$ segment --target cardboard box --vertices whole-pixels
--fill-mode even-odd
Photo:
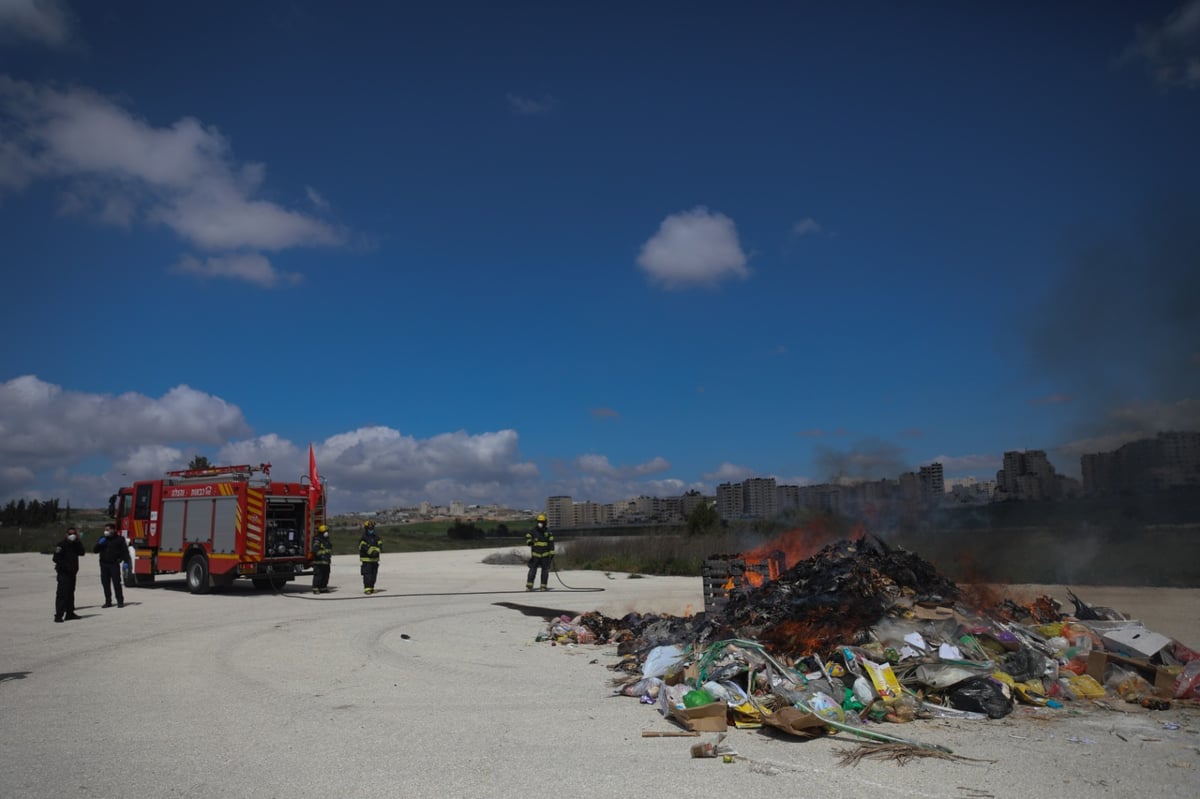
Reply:
[[[1174,697],[1176,676],[1165,668],[1150,663],[1146,660],[1130,658],[1115,653],[1096,650],[1092,650],[1088,656],[1086,674],[1104,686],[1106,668],[1110,663],[1123,666],[1138,672],[1152,684],[1158,697],[1169,699]]]
[[[1143,625],[1136,625],[1110,631],[1102,635],[1102,641],[1106,650],[1125,656],[1137,658],[1150,658],[1171,643],[1171,639],[1158,633],[1147,630]]]
[[[689,731],[710,732],[724,732],[727,728],[727,715],[728,707],[724,701],[718,701],[691,708],[675,709],[672,712],[672,717]]]
[[[682,667],[668,672],[663,678],[665,685],[674,685],[682,683],[687,683],[691,685],[695,685],[699,683],[699,668],[697,663],[691,662]]]

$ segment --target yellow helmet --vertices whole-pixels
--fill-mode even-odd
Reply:
[[[368,520],[364,522],[364,527],[368,530],[373,530],[376,526],[375,520]]]
[[[320,524],[317,529],[318,533],[324,533],[328,531],[328,527],[324,524]]]
[[[547,518],[545,514],[539,514],[536,519],[537,522],[542,523],[546,522]]]

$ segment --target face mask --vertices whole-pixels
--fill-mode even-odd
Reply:
[[[77,536],[74,534],[70,534],[66,537],[69,541],[73,541],[77,540]]]

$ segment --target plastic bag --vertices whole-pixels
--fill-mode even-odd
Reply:
[[[670,668],[685,657],[685,651],[682,647],[674,645],[656,647],[650,651],[644,662],[642,672],[644,677],[662,677]]]
[[[683,702],[683,696],[692,689],[685,682],[672,685],[665,685],[660,688],[659,695],[659,709],[663,716],[670,717],[674,709],[681,709],[684,707]]]
[[[1105,687],[1111,689],[1123,699],[1129,702],[1135,702],[1146,696],[1153,696],[1155,692],[1154,688],[1145,678],[1133,671],[1124,669],[1116,665],[1110,665],[1106,673]]]
[[[1106,694],[1105,688],[1097,681],[1088,674],[1072,674],[1067,677],[1067,683],[1066,687],[1069,697],[1083,699],[1096,699],[1103,698]]]
[[[1187,663],[1177,678],[1174,689],[1174,697],[1184,699],[1200,699],[1200,659],[1195,659]]]
[[[1013,677],[1014,681],[1021,682],[1042,676],[1046,668],[1046,660],[1044,656],[1030,648],[1023,648],[1017,651],[1003,656],[1000,662],[1002,669]]]
[[[984,713],[991,719],[1001,718],[1012,712],[1014,703],[1001,684],[987,678],[975,677],[954,685],[947,693],[947,698],[951,706],[957,709]]]

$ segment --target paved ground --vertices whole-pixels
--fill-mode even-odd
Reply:
[[[564,573],[567,584],[604,591],[525,593],[523,567],[483,565],[480,551],[385,555],[377,596],[363,597],[355,561],[336,557],[332,582],[342,590],[316,598],[296,584],[278,595],[239,585],[219,595],[191,596],[176,577],[149,589],[128,589],[125,609],[103,609],[95,556],[85,558],[77,595],[82,620],[53,625],[54,578],[48,555],[0,555],[0,752],[0,797],[486,797],[766,796],[1019,798],[1194,797],[1200,793],[1200,713],[1186,709],[1149,713],[1116,702],[1117,713],[1097,709],[1026,712],[991,722],[931,721],[886,726],[887,733],[946,746],[975,761],[864,762],[851,768],[838,765],[838,752],[854,743],[844,735],[803,742],[754,730],[733,730],[729,737],[741,756],[733,764],[690,758],[691,738],[641,738],[641,730],[676,730],[652,708],[610,693],[612,647],[554,647],[534,641],[547,611],[680,612],[701,606],[699,578],[627,578],[591,572]],[[1200,590],[1076,589],[1087,601],[1134,612],[1149,628],[1200,645]]]

